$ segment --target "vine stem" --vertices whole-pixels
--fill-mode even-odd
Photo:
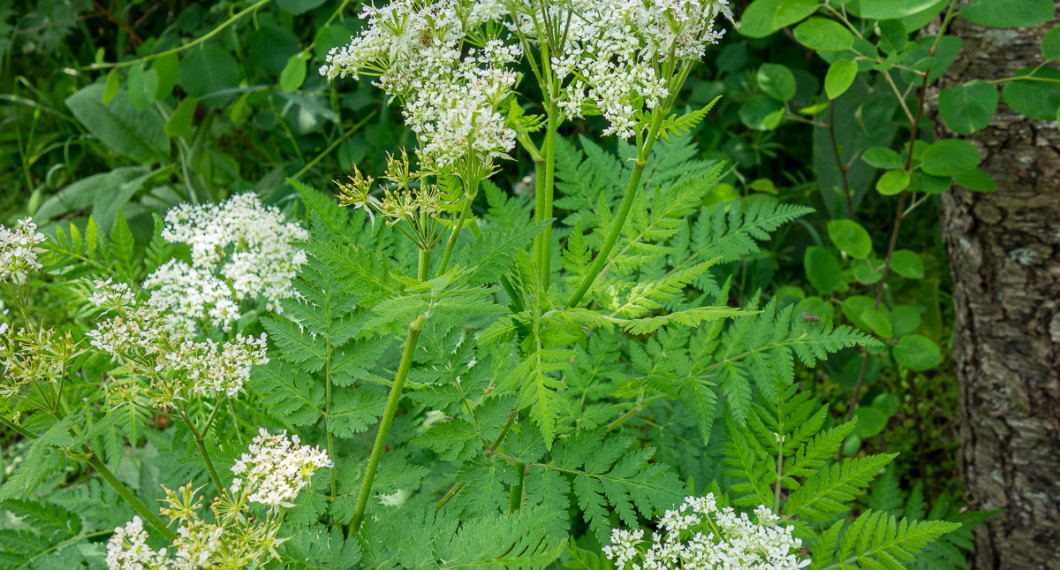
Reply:
[[[137,59],[128,61],[111,63],[95,63],[81,69],[97,69],[120,68],[128,67],[139,63],[143,63],[173,54],[179,53],[203,43],[220,33],[245,15],[256,11],[268,4],[272,0],[262,0],[234,14],[214,29],[202,36],[192,41],[177,47],[159,53],[153,54]]]
[[[128,503],[149,523],[170,541],[176,540],[177,534],[169,528],[159,517],[152,512],[115,476],[97,456],[90,454],[87,461],[115,490],[124,500]]]
[[[647,136],[642,146],[638,146],[638,157],[618,213],[612,224],[603,246],[594,260],[584,279],[566,304],[568,308],[576,306],[588,291],[600,273],[619,237],[635,200],[642,176],[652,149],[657,138],[664,118],[670,110],[657,108],[654,112],[653,119]]]

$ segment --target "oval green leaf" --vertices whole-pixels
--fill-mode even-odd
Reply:
[[[750,99],[742,105],[739,111],[739,115],[744,124],[751,129],[764,131],[774,129],[779,123],[778,112],[783,116],[784,109],[783,104],[769,97],[761,96]]]
[[[1060,60],[1060,27],[1055,27],[1043,36],[1041,47],[1043,55],[1046,60]]]
[[[826,93],[829,99],[835,99],[844,93],[851,85],[856,77],[858,71],[858,67],[857,63],[846,59],[842,59],[831,64],[825,78],[825,87]]]
[[[761,66],[758,71],[756,76],[758,85],[764,92],[775,99],[782,101],[787,101],[795,97],[796,91],[796,80],[794,75],[788,68],[782,65],[768,63]]]
[[[818,5],[817,0],[782,0],[777,8],[773,18],[772,27],[774,31],[796,23],[806,18],[816,12]]]
[[[794,35],[797,41],[810,48],[820,51],[837,51],[850,48],[854,42],[852,34],[840,24],[830,19],[816,17],[802,23],[794,29]]]
[[[828,232],[831,239],[839,249],[856,259],[866,258],[872,252],[872,244],[870,234],[859,224],[851,220],[840,219],[828,222]]]
[[[857,419],[855,431],[858,436],[863,440],[877,435],[884,430],[888,421],[888,416],[881,411],[873,407],[860,407],[855,410],[854,415]]]
[[[102,93],[101,98],[103,105],[108,105],[118,93],[120,85],[120,80],[116,69],[111,69],[106,76],[105,86]]]
[[[865,325],[875,334],[881,338],[886,339],[893,337],[892,327],[890,320],[880,311],[873,309],[867,309],[860,314],[859,321]]]
[[[239,69],[235,58],[222,48],[215,46],[208,46],[201,49],[193,49],[180,65],[179,82],[187,94],[200,99],[205,95],[226,89],[230,89],[238,86],[240,77]],[[224,102],[214,99],[213,104],[220,106]]]
[[[911,181],[911,174],[900,170],[892,170],[884,173],[877,182],[876,188],[880,194],[889,196],[898,194],[907,188]]]
[[[902,337],[893,351],[894,357],[899,364],[913,371],[926,371],[940,364],[942,360],[941,350],[935,342],[923,335],[911,334]]]
[[[954,181],[959,185],[967,189],[978,192],[993,192],[996,188],[996,183],[988,173],[976,167],[975,169],[965,172],[954,177]]]
[[[960,11],[960,15],[973,23],[988,27],[1003,28],[1031,27],[1051,21],[1055,14],[1055,6],[1052,0],[972,0],[969,4],[962,7]]]
[[[300,53],[290,57],[280,75],[279,85],[282,90],[289,93],[295,91],[301,87],[305,80],[307,73],[307,59]]]
[[[948,139],[934,143],[926,149],[922,157],[922,167],[926,173],[937,176],[955,176],[976,168],[981,158],[978,150],[969,142],[958,139]]]
[[[900,155],[895,151],[889,148],[883,147],[876,147],[866,150],[862,158],[866,162],[874,167],[882,169],[897,169],[902,167],[903,163]]]
[[[1060,105],[1060,76],[1060,70],[1044,67],[1034,72],[1032,77],[1041,78],[1045,80],[1027,80],[1015,79],[1003,89],[1002,95],[1006,103],[1016,112],[1031,118],[1039,120],[1055,120],[1057,115],[1057,109]],[[1026,68],[1014,74],[1016,78],[1030,76],[1034,68]]]
[[[924,277],[924,265],[922,259],[913,251],[904,249],[895,251],[892,256],[891,265],[891,269],[896,273],[904,277],[912,279],[920,279]]]
[[[811,285],[822,295],[827,297],[841,285],[841,271],[838,261],[829,249],[818,246],[810,246],[806,251],[804,258],[804,270]]]
[[[774,16],[782,0],[755,0],[746,8],[741,16],[741,24],[738,32],[745,37],[754,38],[761,38],[769,35],[774,32],[773,23]]]
[[[859,9],[854,7],[851,11],[863,18],[881,20],[908,17],[931,8],[936,4],[938,0],[861,0]]]
[[[984,128],[989,125],[993,118],[999,103],[999,94],[996,87],[986,82],[976,80],[954,87],[943,89],[939,98],[939,109],[943,120],[950,129],[956,133],[964,135],[973,133]]]

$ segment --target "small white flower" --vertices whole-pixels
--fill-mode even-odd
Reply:
[[[41,269],[42,265],[38,260],[37,254],[45,250],[36,246],[46,240],[46,236],[36,231],[37,227],[29,217],[18,221],[16,228],[12,230],[0,224],[0,282],[11,282],[17,284],[25,283],[31,271]]]
[[[248,501],[271,506],[290,506],[290,503],[309,482],[314,471],[321,468],[332,468],[333,464],[326,452],[318,447],[302,446],[298,435],[287,438],[286,431],[272,436],[263,427],[246,452],[236,461],[231,470],[237,477],[230,490],[234,494],[248,493]]]
[[[767,506],[758,506],[755,510],[757,522],[752,522],[746,513],[737,513],[731,506],[719,510],[714,495],[710,493],[703,497],[689,497],[678,509],[667,511],[659,522],[660,532],[653,533],[650,545],[641,546],[643,530],[612,529],[610,546],[606,546],[601,550],[620,569],[661,569],[682,568],[688,570],[711,570],[721,568],[757,570],[798,570],[809,565],[812,560],[798,556],[802,546],[801,540],[792,536],[793,527],[778,524],[780,519]]]

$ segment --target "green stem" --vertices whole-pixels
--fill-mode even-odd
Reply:
[[[373,447],[360,492],[355,512],[349,528],[348,538],[358,532],[363,520],[364,514],[380,459],[386,445],[386,440],[400,402],[401,392],[411,366],[414,354],[422,328],[426,320],[426,315],[420,315],[410,324],[406,344],[400,365],[394,381]]]
[[[473,201],[477,192],[477,182],[472,185],[467,194],[464,206],[454,227],[446,246],[438,271],[439,275],[443,274],[446,270],[457,241],[460,232],[465,224]],[[425,280],[425,277],[420,278]]]
[[[554,98],[550,103],[548,114],[548,124],[543,149],[545,155],[543,192],[541,221],[552,218],[555,181],[555,145],[559,121],[557,104]],[[541,236],[541,253],[539,269],[542,289],[547,290],[549,286],[550,274],[552,231],[551,223],[543,229]]]
[[[195,441],[200,453],[204,460],[211,478],[218,491],[221,494],[225,493],[225,489],[213,464],[209,454],[204,444],[204,440],[199,437],[195,437]]]
[[[160,518],[149,510],[106,466],[99,458],[93,454],[86,460],[112,487],[115,491],[141,515],[143,519],[156,528],[166,539],[173,541],[177,539],[177,534],[166,526]]]
[[[32,432],[25,429],[11,421],[5,418],[0,417],[0,424],[4,425],[28,439],[38,439],[38,435]]]
[[[638,157],[617,216],[614,220],[602,247],[585,277],[578,288],[567,303],[567,307],[573,307],[577,305],[588,291],[604,266],[622,231],[625,222],[632,208],[641,179],[654,144],[658,136],[663,120],[670,109],[657,108],[654,113],[653,119],[646,139],[642,147],[638,149]]]
[[[513,513],[522,507],[525,497],[525,480],[529,466],[524,466],[519,472],[517,482],[511,486],[509,500],[509,511]]]
[[[462,482],[455,485],[434,507],[433,509],[436,513],[445,506],[466,484]]]
[[[544,220],[545,200],[545,162],[542,160],[535,160],[535,195],[534,218],[535,223],[539,223]],[[535,236],[533,247],[533,258],[536,267],[542,267],[543,243],[543,232]]]

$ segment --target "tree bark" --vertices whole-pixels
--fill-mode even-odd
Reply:
[[[972,509],[1003,511],[988,520],[977,533],[973,562],[975,569],[1060,569],[1060,133],[1055,122],[1036,121],[1018,115],[1002,103],[994,120],[985,130],[963,137],[978,147],[984,158],[981,166],[998,182],[995,193],[977,193],[954,187],[942,197],[942,230],[953,277],[956,319],[953,356],[960,385],[961,444],[959,462]],[[956,18],[952,32],[964,40],[962,54],[943,81],[945,86],[978,78],[988,80],[1010,76],[1021,68],[1042,63],[1041,36],[1058,23],[1026,29],[987,29]],[[956,136],[936,121],[939,138]]]

